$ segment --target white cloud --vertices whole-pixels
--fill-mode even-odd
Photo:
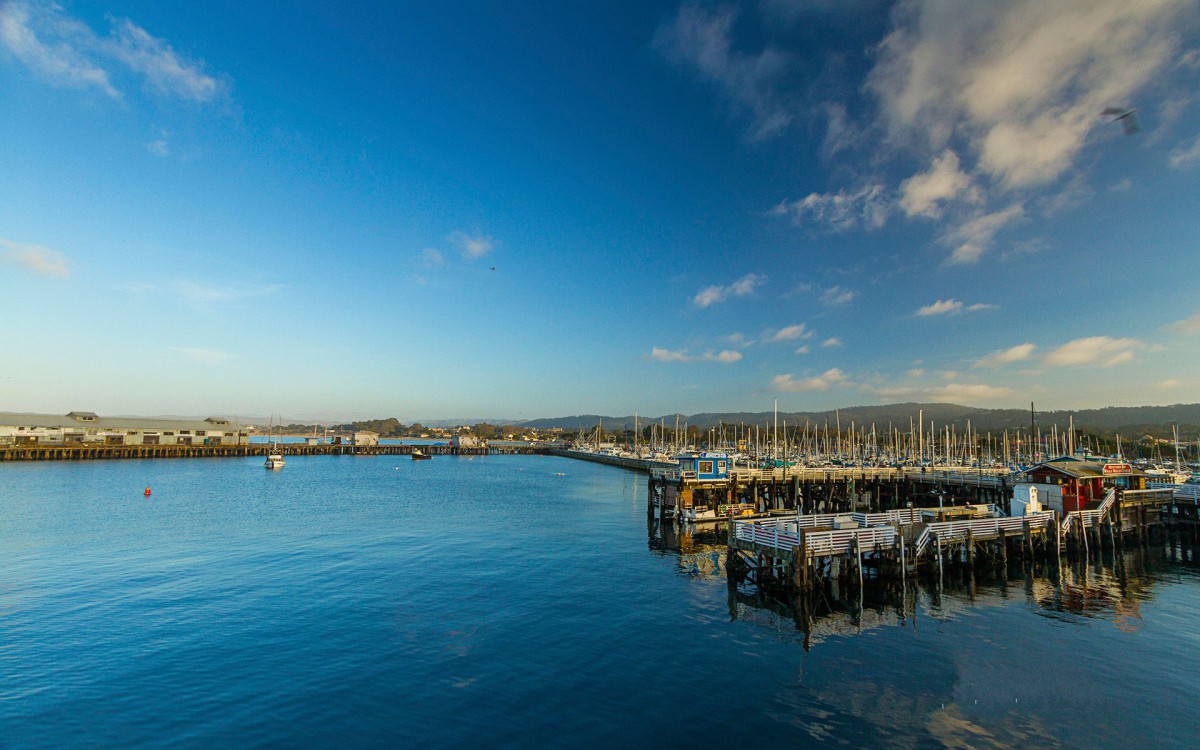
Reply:
[[[447,240],[460,249],[464,257],[471,259],[477,259],[491,253],[495,246],[495,240],[491,237],[476,233],[472,235],[461,231],[456,231],[450,234]]]
[[[799,355],[804,355],[810,353],[810,349],[808,345],[803,345],[794,350],[794,354]]]
[[[848,379],[839,368],[832,368],[817,376],[796,380],[790,373],[775,376],[772,381],[773,390],[784,392],[826,391],[831,387],[845,383]]]
[[[825,290],[821,296],[821,302],[828,306],[839,306],[850,303],[856,296],[856,292],[839,286],[834,286]]]
[[[707,361],[712,361],[724,363],[733,363],[741,360],[743,356],[740,352],[733,350],[724,350],[714,353],[708,352],[702,357]]]
[[[1157,387],[1164,390],[1170,390],[1178,388],[1183,385],[1182,381],[1178,379],[1173,378],[1171,379],[1164,380],[1157,383]]]
[[[1031,358],[1036,346],[1032,343],[1023,343],[994,353],[984,357],[975,363],[976,368],[992,367],[1027,360]]]
[[[108,36],[100,36],[88,25],[70,16],[58,4],[10,0],[0,6],[0,44],[29,69],[53,85],[81,89],[97,89],[114,99],[121,99],[122,95],[112,82],[117,63],[143,78],[150,89],[160,94],[202,103],[210,102],[224,96],[225,88],[221,82],[206,73],[202,62],[191,60],[179,54],[164,40],[156,37],[128,19],[112,19]]]
[[[1101,123],[1098,110],[1125,102],[1176,57],[1175,17],[1193,7],[1191,0],[1060,0],[1050,3],[1037,0],[964,4],[924,0],[903,0],[892,15],[897,27],[879,47],[879,61],[869,76],[868,87],[878,98],[890,140],[918,144],[941,151],[952,138],[966,138],[986,175],[1010,189],[1046,184],[1060,177],[1072,164],[1091,128]]]
[[[653,346],[649,358],[656,361],[665,362],[715,362],[729,364],[739,361],[744,357],[741,353],[735,350],[708,351],[698,355],[689,355],[686,349],[672,350]]]
[[[932,387],[893,386],[867,389],[881,397],[892,399],[909,399],[936,402],[947,402],[968,404],[993,403],[1007,401],[1015,396],[1014,390],[1009,387],[962,383],[949,383]]]
[[[789,217],[798,225],[815,222],[834,232],[846,231],[860,227],[870,230],[878,229],[884,225],[892,210],[892,202],[885,187],[879,183],[869,183],[853,191],[840,190],[836,193],[811,193],[801,200],[780,202],[771,211],[772,215]]]
[[[0,258],[4,263],[17,266],[37,275],[54,276],[65,278],[70,275],[69,265],[64,255],[58,251],[38,245],[26,243],[19,243],[0,237]]]
[[[424,248],[421,252],[421,258],[423,263],[426,267],[431,268],[443,265],[444,261],[444,257],[440,251],[434,248]]]
[[[1170,166],[1176,169],[1183,169],[1191,167],[1200,162],[1200,136],[1197,136],[1194,140],[1189,143],[1181,144],[1172,150],[1169,159]]]
[[[1169,67],[1191,65],[1196,55],[1179,54],[1180,21],[1195,10],[1194,0],[998,0],[960,4],[943,0],[900,0],[892,5],[890,32],[870,54],[875,63],[861,88],[875,108],[855,107],[868,113],[861,122],[850,121],[847,104],[829,100],[812,105],[828,122],[823,154],[839,156],[838,173],[849,177],[845,185],[774,206],[772,214],[789,216],[797,224],[817,223],[834,231],[879,228],[896,212],[939,222],[938,241],[949,249],[948,264],[969,264],[983,259],[998,236],[1025,218],[1028,205],[1036,205],[1043,217],[1090,200],[1094,191],[1079,176],[1061,188],[1055,185],[1072,175],[1088,142],[1116,137],[1119,130],[1099,114],[1105,107],[1128,105],[1146,88],[1160,85]],[[1179,147],[1171,162],[1179,168],[1200,159],[1200,142]],[[893,181],[878,176],[903,163],[909,177]]]
[[[920,308],[913,314],[919,317],[957,313],[962,309],[963,303],[955,299],[940,300],[940,299],[933,303]]]
[[[693,303],[698,307],[704,308],[723,301],[732,297],[742,297],[750,295],[760,286],[766,282],[767,277],[761,274],[749,273],[728,285],[711,285],[700,290],[693,299]]]
[[[209,366],[214,366],[234,357],[234,355],[222,351],[199,348],[187,347],[170,347],[170,349],[197,363]]]
[[[799,323],[783,327],[776,331],[768,331],[763,338],[764,343],[771,343],[786,342],[807,339],[813,337],[813,332],[809,331],[805,323]]]
[[[1172,328],[1181,332],[1189,334],[1193,334],[1200,333],[1200,312],[1189,317],[1176,322],[1172,324]]]
[[[221,94],[221,84],[203,71],[203,63],[188,60],[177,54],[167,42],[155,37],[128,19],[114,21],[114,28],[106,48],[111,55],[134,71],[143,75],[151,87],[161,93],[201,103],[212,101]]]
[[[794,119],[785,100],[776,92],[776,82],[787,69],[790,57],[774,47],[768,46],[758,53],[746,54],[733,49],[732,28],[738,14],[737,9],[726,7],[709,10],[692,3],[683,4],[673,22],[658,29],[654,39],[654,46],[675,64],[692,70],[704,81],[712,85],[737,109],[749,112],[753,120],[750,136],[756,140],[778,135]]]
[[[820,346],[824,348],[834,348],[843,346],[843,342],[839,338],[835,337],[830,337],[821,342]]]
[[[58,6],[33,5],[15,0],[0,5],[0,43],[18,60],[36,74],[54,85],[80,89],[95,88],[115,99],[121,99],[121,93],[111,84],[108,72],[91,60],[87,52],[97,42],[90,29],[66,17]]]
[[[922,216],[930,218],[941,218],[943,210],[943,202],[961,200],[972,203],[980,202],[982,197],[978,188],[973,185],[971,177],[960,169],[958,155],[952,150],[948,149],[932,161],[930,171],[915,175],[903,181],[900,186],[900,206],[908,216]]]
[[[1046,364],[1054,366],[1090,365],[1099,366],[1111,366],[1133,360],[1136,352],[1146,348],[1145,344],[1133,338],[1114,338],[1107,336],[1095,336],[1073,340],[1046,354],[1044,360]]]
[[[1015,394],[1012,388],[993,386],[981,384],[951,383],[946,385],[927,391],[928,397],[936,401],[965,402],[991,401],[1010,398]]]
[[[989,248],[996,234],[1007,225],[1023,219],[1025,215],[1023,204],[1015,203],[1004,209],[990,213],[978,214],[966,219],[947,229],[941,239],[942,243],[955,248],[947,262],[953,264],[964,264],[978,261]]]
[[[908,370],[906,374],[911,378],[919,378],[925,375],[925,370],[921,368],[915,368]]]
[[[157,138],[147,143],[146,148],[152,154],[159,157],[164,157],[168,156],[170,152],[169,145],[169,134],[166,130],[162,130]]]
[[[663,362],[679,362],[688,361],[688,357],[685,350],[670,350],[663,348],[653,347],[649,356],[652,359]]]

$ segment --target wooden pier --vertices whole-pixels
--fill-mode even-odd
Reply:
[[[728,518],[728,566],[731,580],[784,591],[805,592],[829,585],[859,587],[869,580],[904,580],[923,571],[943,577],[949,568],[974,570],[980,567],[1006,566],[1010,562],[1059,564],[1062,559],[1087,559],[1106,550],[1118,550],[1128,543],[1143,544],[1153,541],[1197,542],[1199,493],[1173,486],[1138,490],[1110,489],[1099,507],[1064,514],[1046,510],[1009,518],[994,505],[908,509],[879,513],[780,515],[773,518]]]
[[[428,455],[494,455],[539,454],[548,452],[543,446],[501,445],[456,448],[450,445],[402,445],[302,444],[298,443],[219,445],[114,445],[85,443],[76,445],[0,445],[0,461],[49,461],[170,458],[224,458],[266,456],[275,453],[291,456],[410,456],[416,448]]]

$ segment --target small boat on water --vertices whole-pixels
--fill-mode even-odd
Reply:
[[[279,447],[279,441],[278,436],[272,444],[274,451],[269,455],[264,463],[265,468],[271,470],[283,469],[285,462]],[[271,442],[271,434],[273,425],[269,422],[268,433],[268,442]],[[280,421],[280,430],[282,430],[282,415]]]
[[[416,461],[419,460],[428,460],[432,458],[432,456],[428,454],[423,453],[420,449],[415,449],[411,455],[412,460]]]

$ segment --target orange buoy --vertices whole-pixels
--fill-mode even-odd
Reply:
[[[149,497],[151,494],[151,488],[147,486],[144,491],[144,496]]]

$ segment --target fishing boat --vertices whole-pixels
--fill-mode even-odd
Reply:
[[[414,449],[411,455],[412,460],[416,461],[419,460],[428,460],[432,458],[432,456],[428,454],[423,453],[420,449]]]

